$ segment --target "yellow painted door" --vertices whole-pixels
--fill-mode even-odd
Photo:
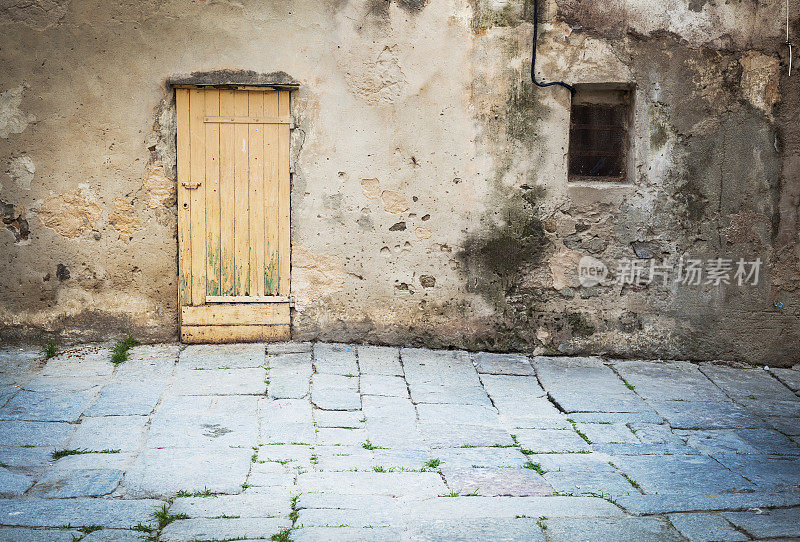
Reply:
[[[289,235],[290,197],[289,159],[290,125],[289,91],[206,88],[176,88],[178,158],[179,299],[181,310],[181,339],[185,342],[218,342],[284,340],[289,338],[290,239]]]

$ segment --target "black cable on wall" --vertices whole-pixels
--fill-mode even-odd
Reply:
[[[571,94],[575,92],[574,87],[562,81],[544,82],[537,81],[535,73],[535,66],[537,50],[538,34],[538,8],[539,0],[533,0],[534,8],[533,36],[531,70],[531,79],[534,84],[539,87],[546,87],[556,85],[561,86],[569,90]]]

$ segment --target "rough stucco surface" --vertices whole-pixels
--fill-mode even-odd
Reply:
[[[292,135],[293,334],[296,338],[562,353],[603,352],[619,356],[745,359],[775,365],[796,363],[800,357],[798,216],[800,160],[797,75],[787,77],[783,4],[749,1],[716,3],[699,0],[543,0],[538,72],[543,80],[634,84],[633,175],[628,185],[572,184],[566,172],[570,96],[563,88],[534,88],[529,80],[532,3],[526,0],[361,0],[140,2],[120,5],[79,0],[0,1],[0,165],[0,207],[6,232],[0,231],[0,333],[7,338],[60,334],[67,338],[109,337],[128,329],[147,341],[176,336],[175,110],[168,78],[198,71],[250,69],[257,73],[285,72],[301,84],[291,100],[297,126]],[[761,257],[767,263],[759,286],[579,286],[575,266],[589,254],[613,266],[624,258],[636,258],[634,246],[661,258]],[[799,13],[791,13],[794,36]]]

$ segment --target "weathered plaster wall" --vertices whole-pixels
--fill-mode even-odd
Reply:
[[[724,3],[701,0],[543,0],[538,72],[544,80],[629,83],[635,86],[634,173],[625,186],[577,185],[566,180],[569,93],[561,88],[536,89],[529,80],[532,3],[528,0],[410,0],[196,1],[111,3],[82,0],[0,0],[0,207],[6,232],[0,231],[0,335],[6,339],[54,334],[73,339],[106,337],[129,330],[146,340],[172,338],[176,335],[175,111],[166,81],[172,74],[221,69],[288,72],[303,85],[292,97],[298,127],[293,133],[292,237],[293,329],[295,337],[563,353],[591,352],[627,356],[746,359],[776,365],[800,361],[798,216],[800,160],[797,75],[787,76],[783,3],[742,0]],[[579,286],[576,261],[589,254],[614,267],[622,258],[635,258],[639,256],[760,257],[768,262],[759,286]],[[793,37],[799,14],[792,12]]]

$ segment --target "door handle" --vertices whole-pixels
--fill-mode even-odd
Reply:
[[[182,182],[182,184],[185,188],[191,190],[196,189],[203,183],[197,182]]]

